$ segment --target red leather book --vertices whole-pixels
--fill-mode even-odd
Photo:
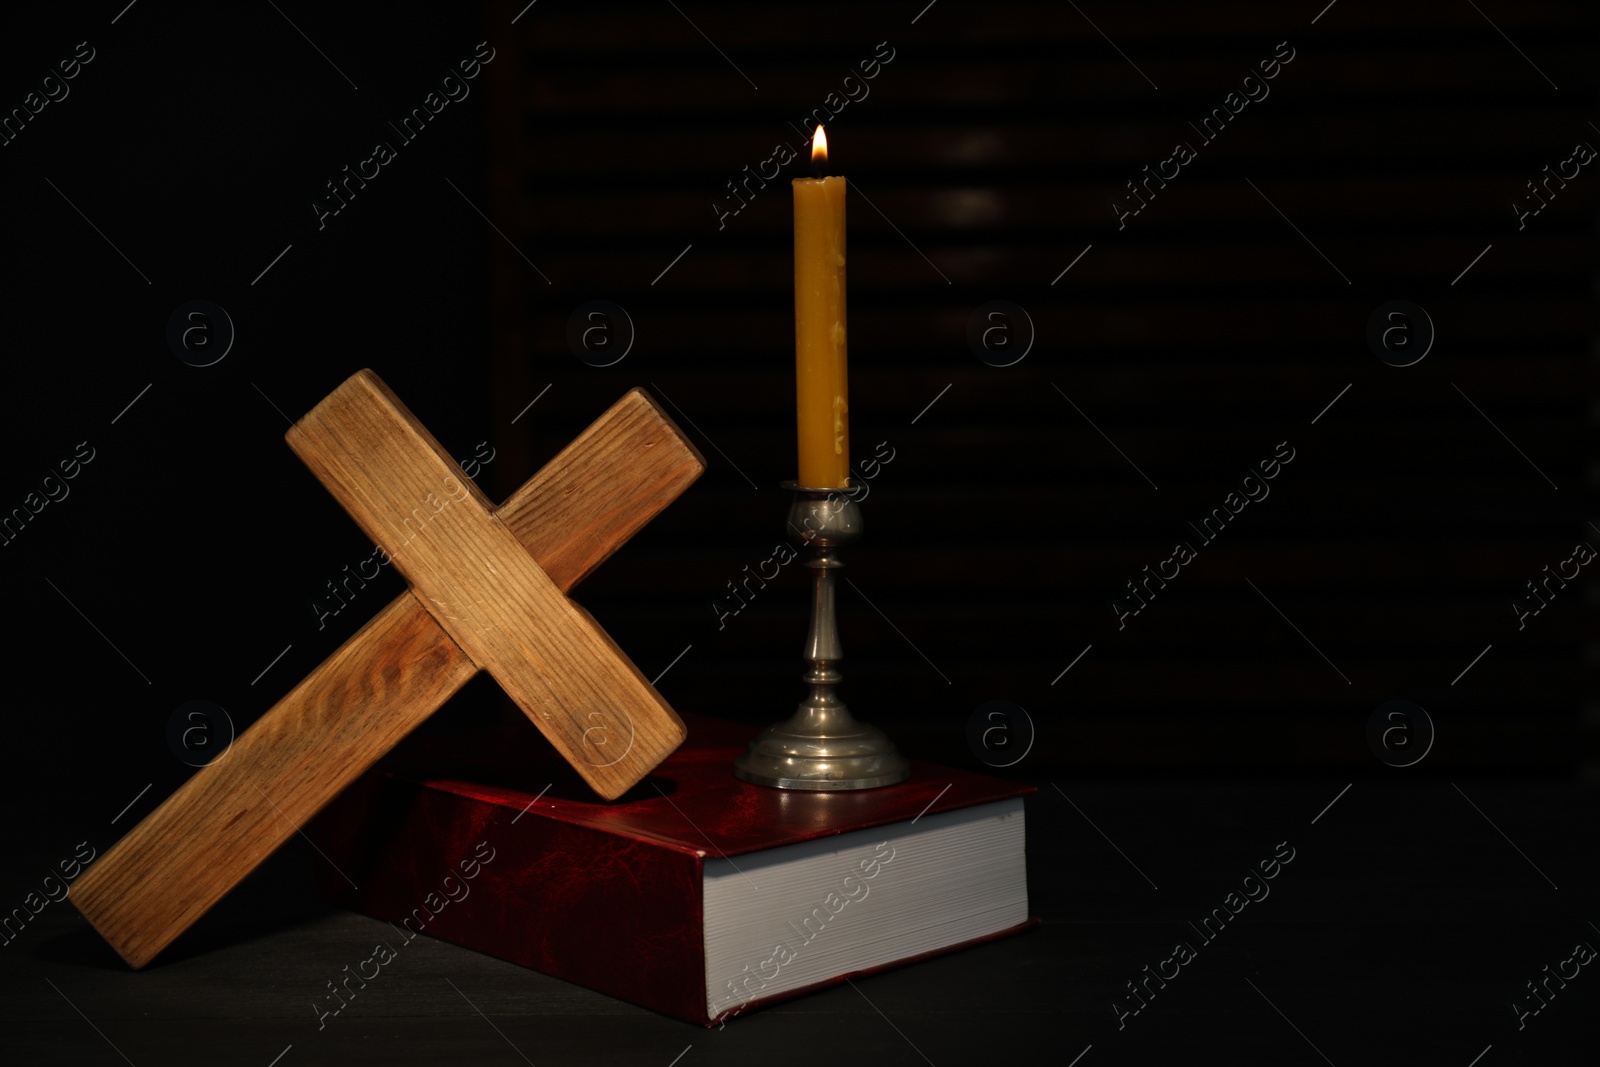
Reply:
[[[403,942],[423,934],[506,959],[677,1018],[705,1025],[859,975],[1021,931],[1035,924],[1027,909],[1022,800],[1034,788],[982,775],[913,761],[911,779],[898,785],[857,792],[800,792],[766,788],[736,780],[730,765],[755,732],[743,725],[684,715],[690,738],[639,786],[614,802],[602,802],[527,732],[452,752],[437,739],[400,746],[320,815],[308,832],[333,865],[318,865],[318,889],[326,899],[395,924],[387,953],[403,952]]]

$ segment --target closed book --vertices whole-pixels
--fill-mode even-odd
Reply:
[[[437,739],[402,745],[324,811],[309,832],[332,866],[319,865],[318,888],[325,899],[392,923],[402,939],[428,935],[510,961],[689,1022],[706,1025],[849,978],[1021,931],[1037,923],[1028,914],[1023,799],[1034,788],[980,774],[913,761],[907,782],[869,790],[838,792],[779,790],[742,782],[732,775],[732,762],[755,734],[752,727],[687,715],[688,740],[637,787],[613,803],[600,800],[528,732],[453,752]]]

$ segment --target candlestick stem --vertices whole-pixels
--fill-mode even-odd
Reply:
[[[862,527],[860,508],[850,489],[809,489],[785,482],[795,495],[789,516],[789,539],[811,554],[804,564],[812,573],[811,618],[803,657],[807,667],[801,676],[809,691],[788,721],[764,729],[735,762],[735,775],[743,780],[778,788],[823,791],[854,790],[893,784],[909,776],[909,764],[879,728],[856,721],[836,691],[843,677],[839,667],[843,654],[837,623],[835,590],[838,572],[843,566],[837,549],[860,538]]]

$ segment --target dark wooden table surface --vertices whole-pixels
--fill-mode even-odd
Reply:
[[[0,955],[0,1061],[9,1064],[503,1064],[738,1064],[1044,1062],[1099,1067],[1111,1064],[1201,1063],[1482,1065],[1593,1063],[1600,974],[1585,966],[1520,1023],[1512,1002],[1537,1007],[1524,985],[1562,966],[1580,941],[1600,947],[1594,854],[1595,792],[1578,786],[1398,777],[1247,784],[1082,785],[1044,779],[1028,802],[1030,905],[1044,924],[1028,934],[848,984],[737,1019],[723,1029],[700,1029],[510,964],[424,938],[320,1029],[311,1003],[386,930],[379,922],[324,906],[309,892],[310,865],[323,862],[299,837],[145,972],[130,972],[66,902],[49,904]],[[5,907],[15,905],[72,844],[12,812],[4,871]],[[1192,929],[1263,860],[1293,849],[1293,860],[1209,943]],[[1170,955],[1184,941],[1196,954],[1139,1012],[1119,1019],[1112,1002],[1137,1007],[1124,988]]]

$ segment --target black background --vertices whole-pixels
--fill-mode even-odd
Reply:
[[[1285,796],[1308,818],[1350,782],[1354,810],[1417,821],[1311,892],[1379,895],[1395,855],[1440,855],[1438,810],[1493,864],[1415,871],[1406,895],[1460,915],[1501,884],[1526,891],[1501,919],[1568,918],[1472,980],[1495,1013],[1593,916],[1580,908],[1595,755],[1593,579],[1587,568],[1521,629],[1511,603],[1581,540],[1600,546],[1593,498],[1595,179],[1587,166],[1520,228],[1513,204],[1596,131],[1594,14],[1581,3],[1265,5],[679,4],[393,5],[328,10],[138,2],[8,14],[0,41],[0,108],[10,109],[83,40],[96,56],[0,153],[6,322],[0,513],[18,506],[84,440],[96,458],[0,552],[15,623],[10,629],[7,901],[85,836],[106,847],[190,773],[167,744],[167,719],[186,700],[214,701],[242,730],[402,587],[390,574],[321,626],[311,601],[371,547],[282,442],[286,427],[357,368],[375,368],[456,457],[496,450],[479,483],[501,499],[631,385],[651,387],[708,457],[704,478],[576,592],[650,678],[676,706],[764,724],[796,699],[805,589],[789,572],[718,628],[724,584],[772,553],[794,469],[788,193],[780,177],[718,228],[727,183],[761,161],[883,41],[895,56],[828,128],[850,197],[851,423],[859,459],[887,441],[896,457],[875,480],[841,604],[851,705],[919,757],[979,768],[965,726],[990,699],[1025,707],[1036,736],[1012,774],[1052,789],[1094,783],[1109,838],[1138,855],[1175,847],[1197,908],[1282,835]],[[1036,910],[1053,922],[1150,919],[1114,887],[1131,873],[1098,832],[1059,803],[1059,833],[1033,835]],[[1295,460],[1123,630],[1111,602],[1283,441]],[[496,57],[343,211],[319,224],[311,202],[484,39]],[[626,359],[603,370],[582,363],[565,343],[569,315],[591,298],[624,306],[638,333]],[[167,346],[168,316],[194,298],[223,306],[238,332],[225,360],[197,369]],[[1396,298],[1425,307],[1437,336],[1419,364],[1391,367],[1367,345],[1368,316]],[[970,316],[991,299],[1025,307],[1037,336],[1020,363],[989,366],[967,344]],[[1368,745],[1368,722],[1391,699],[1425,707],[1437,736],[1414,766],[1388,767]],[[1111,936],[1100,982],[1075,974],[1065,1004],[1103,1028],[1106,1001],[1146,960]],[[1211,144],[1191,129],[1282,43],[1295,57]],[[1182,139],[1198,157],[1120,229],[1111,204]],[[491,685],[473,683],[434,727],[469,732],[508,714]],[[1553,891],[1510,853],[1544,839]],[[1154,813],[1196,805],[1215,816],[1181,833]],[[1383,967],[1349,960],[1335,991]],[[1071,940],[1046,967],[1073,971]]]

